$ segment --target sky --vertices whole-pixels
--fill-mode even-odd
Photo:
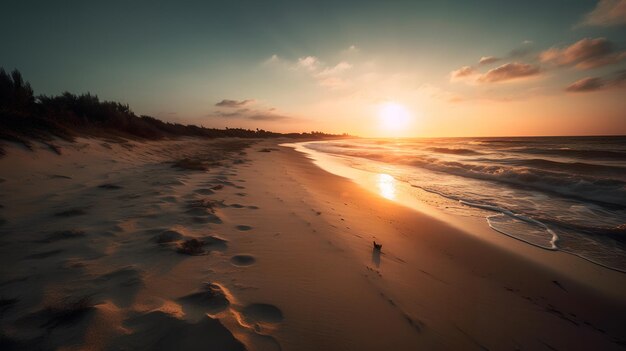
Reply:
[[[135,113],[169,121],[215,127],[258,128],[281,132],[320,131],[374,137],[404,137],[626,134],[626,0],[543,1],[323,1],[6,1],[2,6],[0,65],[6,70],[19,69],[38,94],[91,92],[103,99],[128,103]]]

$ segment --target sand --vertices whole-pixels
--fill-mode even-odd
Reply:
[[[73,144],[60,142],[61,156],[40,145],[32,152],[11,144],[0,162],[0,349],[135,349],[292,350],[539,349],[555,350],[622,349],[626,343],[626,276],[567,254],[539,249],[492,231],[481,221],[447,217],[430,210],[421,211],[384,198],[350,180],[325,172],[293,148],[278,146],[288,140],[188,139],[140,143],[82,139]],[[372,240],[384,244],[380,252],[373,249]]]

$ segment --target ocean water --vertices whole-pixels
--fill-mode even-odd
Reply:
[[[475,209],[477,214],[484,216],[491,227],[498,232],[542,248],[567,252],[612,269],[626,272],[626,137],[518,137],[509,138],[381,139],[357,139],[301,143],[310,152],[332,155],[350,167],[368,172],[372,172],[423,190],[443,199],[439,204],[444,211],[463,211]],[[451,202],[456,206],[445,205]]]

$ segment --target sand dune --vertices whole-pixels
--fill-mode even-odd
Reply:
[[[326,173],[293,149],[276,146],[282,141],[212,140],[187,139],[171,141],[118,143],[96,139],[80,139],[74,144],[60,142],[61,156],[43,145],[30,151],[11,145],[0,162],[0,324],[2,349],[77,349],[354,350],[473,349],[620,349],[626,343],[626,277],[569,255],[541,251],[467,222],[467,232],[384,199],[346,180]],[[372,240],[383,243],[382,251],[372,250]]]

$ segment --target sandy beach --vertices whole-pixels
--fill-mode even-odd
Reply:
[[[571,255],[541,249],[500,234],[476,219],[448,218],[434,209],[419,211],[388,199],[349,180],[326,172],[293,147],[279,146],[292,140],[188,139],[148,142],[78,139],[76,143],[60,142],[61,156],[37,143],[33,152],[15,144],[5,147],[6,155],[0,159],[0,262],[0,344],[3,350],[57,349],[70,350],[134,349],[297,350],[409,350],[422,349],[557,350],[622,349],[626,342],[626,276]],[[383,245],[381,252],[372,249],[373,240]]]

